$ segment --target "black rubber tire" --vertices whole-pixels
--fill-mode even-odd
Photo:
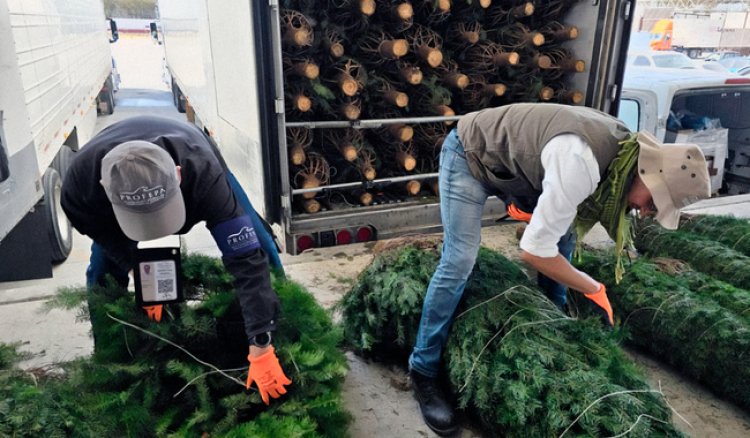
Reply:
[[[184,96],[178,86],[172,78],[172,84],[173,102],[179,113],[185,113],[186,111]]]
[[[76,152],[67,145],[63,145],[56,156],[51,165],[59,174],[63,183],[64,183],[66,173],[74,157]]]
[[[47,231],[51,249],[51,260],[53,264],[59,264],[67,259],[72,249],[72,226],[62,209],[60,202],[62,183],[59,173],[53,167],[48,168],[43,177],[44,198],[41,205],[48,219],[48,223],[49,227]]]

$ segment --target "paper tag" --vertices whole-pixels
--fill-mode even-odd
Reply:
[[[172,301],[178,299],[177,278],[177,268],[175,262],[171,260],[157,261],[142,262],[139,264],[142,296],[144,303],[153,302]]]

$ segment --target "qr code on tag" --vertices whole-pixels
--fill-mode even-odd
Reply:
[[[175,279],[163,279],[157,281],[157,293],[160,295],[171,295],[174,293],[175,289],[174,283]]]

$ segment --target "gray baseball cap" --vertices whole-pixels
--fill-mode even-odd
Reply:
[[[101,164],[101,183],[112,205],[117,221],[126,236],[135,241],[147,241],[173,234],[180,230],[185,223],[186,213],[175,162],[166,150],[152,143],[144,141],[130,141],[118,145],[105,155]]]

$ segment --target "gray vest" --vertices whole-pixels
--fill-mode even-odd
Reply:
[[[534,205],[541,192],[544,169],[541,163],[542,150],[551,139],[561,134],[574,134],[579,136],[590,146],[599,165],[599,175],[603,177],[609,164],[615,157],[620,147],[618,143],[631,133],[621,121],[605,113],[588,107],[532,103],[519,103],[469,113],[459,120],[457,127],[458,136],[463,145],[470,170],[473,176],[499,195],[509,195],[529,200]]]

